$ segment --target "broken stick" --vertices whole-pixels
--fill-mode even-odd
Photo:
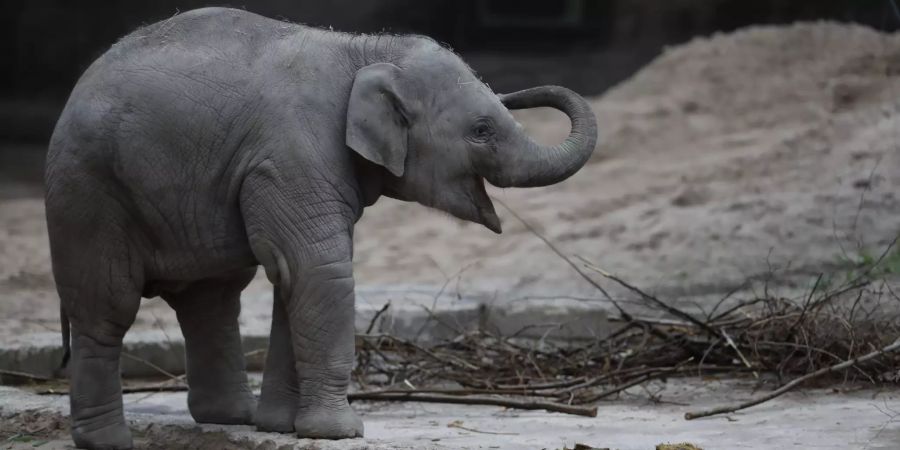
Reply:
[[[597,407],[583,407],[551,402],[516,400],[485,396],[461,396],[432,394],[428,395],[415,394],[414,392],[406,393],[372,393],[361,392],[348,394],[349,401],[363,400],[444,403],[479,405],[491,405],[517,409],[532,410],[543,410],[596,418],[597,412]]]
[[[731,413],[741,410],[763,403],[779,396],[791,390],[801,384],[811,379],[827,374],[845,370],[859,363],[870,360],[900,349],[900,337],[891,344],[881,349],[856,358],[852,359],[809,373],[794,380],[786,384],[780,388],[770,393],[749,401],[735,405],[720,407],[704,411],[692,412],[687,412],[684,416],[686,420],[691,420],[714,415]]]

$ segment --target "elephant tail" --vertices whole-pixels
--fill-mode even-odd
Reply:
[[[63,351],[64,351],[58,372],[62,372],[66,367],[71,355],[71,347],[70,322],[63,306],[60,304],[60,319],[62,338]]]

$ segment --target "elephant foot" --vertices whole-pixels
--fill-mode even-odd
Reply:
[[[131,432],[124,422],[119,422],[98,427],[91,422],[89,430],[88,424],[80,425],[77,422],[73,424],[71,435],[76,448],[110,450],[129,449],[133,449],[133,442]]]
[[[188,397],[188,408],[195,421],[199,423],[222,424],[228,425],[243,424],[250,425],[254,423],[254,413],[256,409],[256,402],[252,394],[248,391],[243,390],[224,393],[220,392],[212,393],[190,390]]]
[[[261,399],[255,417],[256,430],[269,432],[290,433],[294,431],[294,421],[297,409],[296,404],[296,399],[292,396],[288,396],[286,401],[271,401],[265,398]]]
[[[326,407],[320,406],[302,408],[295,417],[293,428],[299,438],[332,439],[360,438],[364,436],[364,429],[363,422],[351,408],[345,397],[339,409],[332,406]]]

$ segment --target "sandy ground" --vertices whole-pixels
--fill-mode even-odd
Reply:
[[[685,421],[683,413],[753,397],[754,383],[748,380],[691,379],[648,384],[645,388],[633,388],[617,399],[601,403],[596,419],[537,411],[506,410],[498,407],[404,403],[353,403],[365,421],[366,439],[327,441],[296,440],[289,436],[255,432],[244,426],[196,426],[187,413],[185,393],[130,394],[125,397],[126,415],[135,434],[137,448],[194,449],[209,450],[226,448],[405,449],[571,449],[577,444],[624,450],[648,450],[661,443],[688,442],[706,450],[729,449],[839,449],[894,450],[900,440],[900,412],[896,411],[897,393],[854,389],[793,392],[752,409],[713,418]],[[0,406],[0,449],[31,449],[37,442],[43,450],[69,448],[66,397],[41,397],[0,387],[0,397],[6,396],[8,403]],[[28,412],[39,406],[40,412]]]
[[[686,298],[723,291],[771,268],[792,274],[795,285],[810,284],[816,271],[831,268],[845,260],[878,253],[900,230],[900,38],[857,26],[817,23],[780,27],[761,27],[695,41],[669,50],[630,79],[593,101],[601,131],[600,144],[591,163],[567,182],[541,189],[491,189],[491,194],[534,224],[567,254],[577,254],[656,293]],[[498,204],[505,231],[501,236],[417,205],[383,199],[367,211],[357,228],[356,273],[360,285],[440,285],[451,277],[450,288],[462,296],[487,293],[500,302],[540,296],[598,297],[594,291]],[[0,337],[59,329],[40,190],[32,181],[40,174],[40,158],[0,159],[0,262]],[[556,142],[566,134],[568,121],[556,111],[540,109],[516,113],[523,125],[542,142]],[[173,323],[173,315],[160,300],[149,300],[139,316],[137,328]],[[261,274],[250,290],[251,294],[268,289]],[[4,148],[0,153],[10,155],[21,149]]]

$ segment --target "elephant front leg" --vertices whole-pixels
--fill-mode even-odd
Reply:
[[[293,428],[299,437],[336,439],[363,437],[363,423],[349,405],[347,394],[354,357],[354,306],[355,300],[352,273],[352,263],[349,259],[318,265],[302,271],[294,280],[292,292],[287,308],[299,394]]]
[[[272,159],[260,163],[246,179],[242,193],[241,204],[250,244],[256,258],[265,269],[267,277],[277,288],[273,328],[262,396],[256,423],[259,427],[287,430],[283,416],[290,413],[283,401],[297,396],[291,423],[298,437],[338,439],[363,436],[363,423],[350,407],[347,394],[354,357],[354,284],[352,274],[352,228],[359,211],[347,199],[351,192],[338,192],[330,189],[341,187],[317,177],[304,178],[290,177],[283,167],[296,168],[298,162],[288,160],[287,153],[273,152]],[[278,313],[279,301],[283,305],[287,328]],[[282,363],[292,355],[293,374]],[[297,382],[294,386],[284,380],[292,374]]]
[[[258,408],[255,417],[257,428],[261,431],[270,431],[286,433],[294,431],[294,420],[296,416],[299,397],[297,374],[291,340],[291,332],[285,307],[285,303],[281,296],[280,290],[276,286],[274,294],[273,304],[272,323]]]

